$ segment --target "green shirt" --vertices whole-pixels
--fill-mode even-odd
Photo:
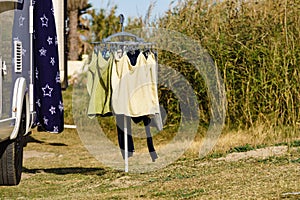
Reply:
[[[92,118],[97,114],[102,115],[110,115],[112,111],[111,106],[111,96],[112,92],[111,85],[111,77],[113,60],[113,56],[110,56],[108,60],[104,59],[101,52],[97,55],[94,51],[92,57],[92,58],[90,63],[88,67],[87,82],[87,88],[90,98],[88,109],[88,116]]]

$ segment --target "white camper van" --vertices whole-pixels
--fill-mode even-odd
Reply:
[[[33,92],[34,84],[33,55],[32,49],[33,37],[33,0],[0,0],[0,185],[16,185],[20,182],[22,170],[23,152],[23,148],[26,144],[26,138],[30,133],[35,119],[34,96]],[[54,14],[58,16],[56,20],[59,24],[58,33],[60,57],[62,66],[65,64],[64,59],[65,52],[64,49],[64,13],[64,0],[57,0],[53,2],[58,11]],[[22,31],[15,32],[17,26],[22,26]],[[60,68],[64,70],[65,66]],[[20,40],[19,36],[23,38]]]

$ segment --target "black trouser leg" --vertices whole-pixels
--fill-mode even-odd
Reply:
[[[124,134],[124,115],[116,115],[117,130],[118,136],[118,140],[119,146],[124,160],[125,157],[125,153]],[[130,157],[133,155],[134,149],[134,145],[131,130],[131,119],[130,117],[126,117],[127,125],[127,129],[128,153],[128,157]]]
[[[147,144],[150,156],[151,156],[153,162],[155,162],[155,161],[158,157],[154,147],[153,141],[150,129],[150,125],[151,119],[147,117],[146,116],[143,120],[145,128],[147,139]]]

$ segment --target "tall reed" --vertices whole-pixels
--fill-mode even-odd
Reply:
[[[222,74],[226,88],[228,105],[226,122],[228,126],[249,128],[258,123],[266,123],[273,127],[288,126],[295,128],[300,120],[300,16],[300,2],[295,0],[226,0],[218,2],[214,1],[188,0],[180,6],[168,12],[166,16],[160,20],[160,27],[178,31],[200,41],[203,47],[208,50]],[[196,75],[198,71],[193,71],[189,65],[177,58],[177,62],[166,53],[161,55],[160,62],[169,64],[184,74],[191,83],[199,99],[202,122],[206,122],[210,119],[207,114],[209,110],[208,101],[204,84],[200,77]],[[162,101],[170,101],[167,94]]]

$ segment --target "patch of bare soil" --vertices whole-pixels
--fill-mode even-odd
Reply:
[[[44,152],[40,152],[33,150],[29,151],[24,151],[23,159],[24,157],[24,159],[35,158],[45,158],[54,157],[55,155],[54,153]]]
[[[125,176],[121,177],[111,182],[111,186],[114,186],[110,189],[121,188],[128,188],[132,186],[142,185],[143,183],[142,181],[134,180],[129,176]]]
[[[285,154],[288,150],[287,146],[271,146],[273,147],[269,147],[252,150],[245,152],[237,152],[231,153],[229,154],[224,157],[213,159],[216,161],[222,161],[233,162],[241,160],[245,160],[250,158],[261,159],[265,159],[269,157],[276,156],[280,156]],[[41,152],[33,150],[29,151],[24,151],[23,159],[36,158],[46,158],[55,157],[55,153],[45,152]],[[120,180],[120,182],[126,182],[126,178],[122,177]]]
[[[215,159],[217,161],[225,161],[230,162],[248,159],[251,158],[261,159],[265,159],[269,157],[275,156],[279,156],[285,154],[288,150],[287,146],[271,146],[273,147],[269,147],[258,149],[245,152],[237,152],[231,153],[223,157]]]

